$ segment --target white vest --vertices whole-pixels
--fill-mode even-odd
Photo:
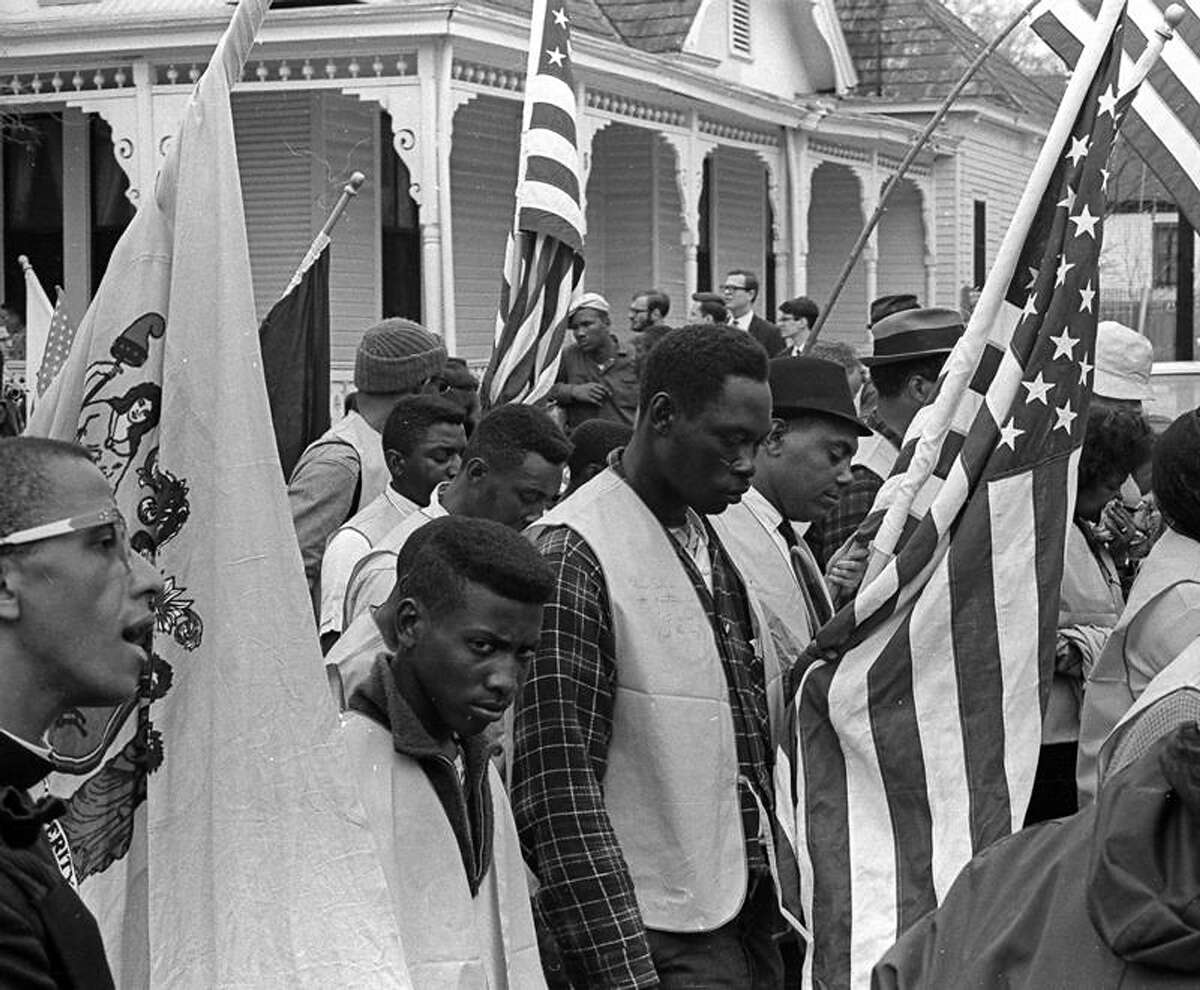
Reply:
[[[780,664],[786,669],[791,667],[810,642],[814,633],[810,620],[807,603],[798,581],[792,560],[744,501],[709,519],[753,593],[762,605]]]
[[[1085,685],[1077,769],[1077,780],[1082,804],[1090,803],[1095,794],[1097,783],[1097,759],[1102,743],[1137,698],[1129,681],[1125,654],[1129,627],[1143,609],[1169,589],[1181,583],[1200,583],[1200,544],[1167,528],[1143,563],[1131,589],[1128,602]],[[1175,658],[1165,657],[1164,666]]]
[[[444,809],[419,763],[395,752],[390,731],[353,710],[343,716],[342,733],[347,744],[359,794],[380,859],[400,932],[414,990],[534,990],[545,987],[523,862],[509,804],[497,772],[489,760],[488,777],[494,811],[492,866],[474,899],[471,895],[457,841]]]
[[[359,533],[373,549],[384,536],[421,507],[415,506],[409,511],[402,510],[395,505],[385,490],[343,525],[342,529],[348,529]]]
[[[864,467],[885,481],[890,476],[899,454],[898,450],[889,439],[876,431],[869,436],[861,439],[856,452],[852,459],[852,465]]]
[[[361,474],[360,494],[356,509],[363,507],[382,494],[391,478],[383,454],[381,434],[373,429],[359,413],[352,411],[346,415],[307,448],[302,456],[302,460],[319,447],[334,442],[343,442],[353,447],[358,456]]]
[[[603,786],[605,808],[631,875],[644,923],[650,928],[676,932],[711,931],[731,920],[741,908],[747,885],[747,866],[738,790],[739,770],[728,688],[711,624],[689,576],[679,561],[670,536],[629,485],[609,468],[540,520],[529,533],[559,525],[569,526],[587,542],[603,569],[612,616],[617,662],[612,734]],[[782,691],[779,667],[761,608],[750,593],[758,650],[763,659],[771,712],[772,748],[781,723]]]

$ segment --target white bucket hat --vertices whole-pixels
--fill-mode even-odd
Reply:
[[[1097,396],[1115,400],[1140,401],[1151,397],[1150,376],[1153,360],[1153,346],[1147,338],[1130,328],[1111,320],[1098,323],[1095,358],[1094,392]]]

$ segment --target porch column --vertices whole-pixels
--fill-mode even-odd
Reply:
[[[698,284],[699,208],[704,176],[704,160],[717,146],[717,142],[701,137],[698,115],[693,111],[688,133],[660,132],[676,151],[676,179],[680,194],[683,230],[681,235],[685,262],[685,302],[690,306],[692,294],[696,292]]]

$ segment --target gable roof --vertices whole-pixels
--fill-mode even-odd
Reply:
[[[681,51],[687,36],[702,4],[702,0],[594,0],[625,43],[634,48],[653,53],[676,52]]]
[[[859,79],[856,97],[905,102],[942,101],[987,43],[938,0],[835,0],[839,18]],[[1012,110],[1052,117],[1058,102],[1033,81],[1010,60],[999,52],[991,54],[965,89],[961,98],[984,100]]]

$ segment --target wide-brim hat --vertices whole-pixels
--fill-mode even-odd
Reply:
[[[1150,379],[1154,356],[1152,343],[1137,331],[1114,321],[1106,320],[1098,323],[1095,353],[1093,391],[1095,395],[1114,400],[1137,401],[1148,399],[1153,395]]]
[[[848,383],[845,370],[841,365],[823,359],[799,356],[774,358],[769,364],[769,382],[772,393],[772,416],[781,419],[804,414],[820,414],[844,421],[853,427],[858,436],[869,436],[872,432],[858,417]]]
[[[873,354],[860,358],[865,366],[872,367],[949,353],[964,331],[964,323],[959,311],[947,308],[922,308],[893,313],[872,326]]]
[[[880,296],[871,302],[868,328],[870,328],[888,316],[898,312],[921,308],[916,294],[904,293]]]

